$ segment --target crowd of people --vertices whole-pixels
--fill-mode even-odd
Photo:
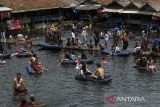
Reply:
[[[129,41],[129,33],[125,27],[120,28],[115,28],[111,30],[107,30],[99,31],[95,29],[94,31],[92,28],[92,24],[90,23],[87,25],[82,26],[77,23],[77,22],[73,22],[70,37],[66,40],[64,45],[62,33],[62,32],[61,28],[57,25],[52,25],[52,26],[45,29],[46,33],[45,38],[45,42],[51,44],[57,44],[62,46],[65,45],[67,47],[88,47],[91,54],[93,53],[93,47],[100,47],[100,51],[106,48],[111,48],[109,49],[114,50],[113,53],[117,53],[121,50],[126,50],[128,49]],[[156,65],[155,60],[150,57],[150,55],[160,54],[160,46],[157,45],[152,43],[148,35],[143,32],[143,39],[142,39],[140,44],[136,43],[134,48],[133,53],[135,56],[135,63],[134,67],[144,67],[149,71],[155,73],[159,72],[159,70],[157,66]],[[63,61],[70,60],[75,60],[76,64],[76,69],[79,70],[79,74],[84,77],[89,76],[95,79],[103,79],[107,76],[105,74],[105,70],[102,66],[101,63],[105,63],[106,65],[107,61],[106,59],[102,54],[103,58],[99,61],[101,62],[96,64],[96,70],[94,71],[90,71],[87,67],[87,63],[82,60],[88,59],[88,57],[83,50],[82,52],[81,50],[81,55],[76,55],[74,51],[69,52],[65,50],[60,61],[60,65]],[[17,74],[13,81],[13,94],[16,95],[29,93],[26,85],[20,73],[17,73]],[[38,60],[37,56],[31,51],[32,55],[28,63],[30,64],[32,68],[35,73],[42,73],[47,70]],[[38,104],[34,96],[30,96],[28,102],[25,98],[21,99],[20,106],[21,107],[37,107]],[[32,48],[32,40],[26,36],[25,41],[26,46],[27,50]],[[0,41],[0,54],[4,54],[4,49],[2,44]],[[23,49],[21,49],[17,53],[29,52]],[[101,36],[103,39],[103,43],[100,42]],[[144,56],[149,52],[149,57]],[[111,46],[109,45],[111,42]]]
[[[60,28],[61,27],[59,27],[55,25],[50,26],[52,27],[48,27],[44,30],[46,31],[45,42],[51,44],[55,44],[62,45],[63,43],[62,36],[62,32]]]
[[[136,59],[134,67],[145,67],[147,70],[148,71],[155,73],[160,71],[159,70],[155,63],[155,60],[151,57],[158,56],[159,56],[160,50],[160,46],[156,44],[150,39],[149,38],[147,34],[143,35],[143,37],[139,45],[137,42],[134,47],[133,54],[135,55],[135,59]]]

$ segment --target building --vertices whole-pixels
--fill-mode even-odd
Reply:
[[[108,17],[106,21],[106,25],[112,26],[116,26],[119,27],[120,25],[120,24],[124,23],[128,26],[130,26],[141,27],[142,29],[149,25],[154,26],[159,26],[160,22],[153,19],[153,15],[159,12],[160,10],[160,5],[159,3],[151,2],[140,2],[126,1],[115,1],[115,0],[110,3],[106,5],[105,6],[105,10],[104,8],[102,12],[105,14],[109,14],[107,15],[111,17]]]
[[[75,15],[74,16],[74,12],[72,8],[76,6],[78,3],[77,1],[73,0],[28,0],[24,2],[24,0],[1,0],[1,3],[5,5],[6,6],[13,8],[12,14],[12,18],[17,19],[19,19],[23,26],[24,27],[32,26],[38,23],[47,23],[51,22],[58,21],[61,16],[65,16],[65,19],[73,19]]]
[[[101,3],[100,3],[95,0],[85,0],[81,2],[80,3],[77,7],[76,5],[76,8],[75,8],[78,14],[77,14],[80,20],[86,21],[89,22],[94,22],[92,21],[96,19],[98,14],[97,11],[100,7],[101,9],[102,4],[101,6]]]

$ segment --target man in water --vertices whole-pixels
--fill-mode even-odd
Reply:
[[[97,68],[96,73],[95,71],[92,75],[93,78],[100,79],[104,79],[105,73],[104,69],[102,68],[100,63],[98,63],[96,64]]]
[[[14,94],[24,93],[28,92],[27,91],[24,81],[21,77],[21,75],[22,74],[18,73],[17,74],[13,81],[13,86]]]

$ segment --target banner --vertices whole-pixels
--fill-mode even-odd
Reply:
[[[19,20],[15,19],[11,20],[8,20],[7,22],[8,26],[8,30],[10,30],[21,29],[21,25]]]

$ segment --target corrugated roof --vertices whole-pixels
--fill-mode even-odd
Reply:
[[[5,11],[12,11],[12,9],[7,7],[0,7],[0,12]]]
[[[139,8],[141,8],[144,4],[145,3],[137,2],[132,2],[133,4]]]
[[[123,11],[123,9],[105,9],[101,12],[108,12],[119,13]]]
[[[154,10],[152,11],[159,12],[160,10],[160,3],[146,3],[145,5],[141,7],[141,10],[145,11],[149,11]]]
[[[118,3],[122,6],[125,7],[130,4],[131,1],[115,1]]]
[[[94,0],[86,0],[82,2],[81,2],[79,6],[76,7],[77,10],[95,10],[101,7],[101,4],[98,2]]]
[[[158,12],[160,11],[160,3],[147,3]]]
[[[106,5],[112,2],[112,0],[97,0],[98,2],[104,4],[102,5]]]
[[[141,3],[137,3],[131,2],[123,9],[128,10],[138,10],[145,4]]]
[[[99,0],[84,0],[79,4],[82,5],[92,5],[101,4],[97,1]]]
[[[160,0],[131,0],[134,2],[139,2],[143,3],[150,2],[156,2],[157,3],[158,2],[159,4]]]
[[[68,0],[24,0],[26,1],[22,0],[1,0],[0,2],[6,6],[11,8],[15,11],[28,10],[40,9],[47,8],[51,8],[64,7],[68,7],[70,6],[70,2],[69,4]]]
[[[75,8],[78,10],[95,10],[101,7],[101,5],[82,5]]]

